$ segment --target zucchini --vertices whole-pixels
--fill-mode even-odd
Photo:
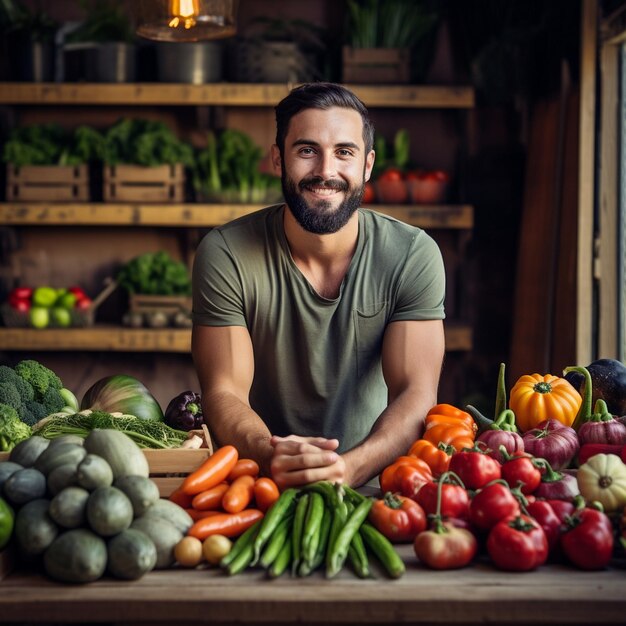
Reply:
[[[163,569],[171,567],[175,561],[174,549],[177,543],[183,538],[183,534],[171,523],[161,518],[154,518],[150,519],[143,516],[134,520],[131,525],[132,529],[141,531],[147,535],[154,543],[157,553],[157,557],[155,569]]]
[[[86,505],[90,495],[88,491],[81,487],[67,487],[54,496],[50,502],[49,513],[50,517],[60,526],[68,529],[77,528],[84,525],[86,517]]]
[[[59,533],[59,528],[49,515],[49,499],[37,499],[29,502],[19,509],[16,516],[14,532],[17,543],[22,553],[29,555],[38,555],[44,552],[51,544]]]
[[[135,475],[149,477],[149,467],[147,459],[139,447],[123,432],[111,429],[94,429],[89,433],[84,442],[85,451],[99,456],[106,460],[111,467],[114,480],[122,476]]]
[[[15,471],[5,482],[3,486],[3,493],[7,500],[14,505],[22,505],[32,500],[43,498],[46,494],[46,478],[41,472],[34,468],[30,467]]]
[[[160,496],[158,487],[152,480],[143,476],[123,476],[115,480],[114,485],[125,493],[132,503],[135,518],[144,514],[148,508],[158,501]]]
[[[112,485],[113,479],[113,473],[111,467],[106,460],[99,456],[94,454],[88,453],[78,466],[76,471],[77,481],[80,486],[91,491],[99,487],[107,487]]]
[[[55,446],[49,447],[43,451],[33,466],[47,476],[57,467],[64,464],[73,463],[78,464],[86,456],[87,452],[83,446],[78,445],[71,443],[61,443]]]
[[[142,531],[136,529],[128,528],[109,540],[107,547],[108,555],[108,571],[117,578],[129,580],[136,580],[154,568],[157,560],[157,552],[154,542]]]
[[[8,459],[25,467],[32,467],[35,463],[40,455],[50,445],[50,440],[37,435],[33,435],[28,438],[18,443],[11,451]]]
[[[71,583],[85,583],[92,582],[100,578],[105,571],[107,562],[107,548],[104,540],[89,530],[82,528],[67,531],[58,536],[44,553],[44,565],[46,573],[54,580]]]
[[[109,537],[115,535],[129,527],[133,519],[133,508],[130,500],[121,490],[112,487],[101,487],[95,490],[90,495],[86,507],[86,517],[89,525],[94,532],[103,537]]]

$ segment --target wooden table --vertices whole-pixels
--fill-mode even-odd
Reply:
[[[399,548],[407,565],[407,574],[397,581],[388,580],[378,571],[372,580],[359,580],[346,568],[335,579],[326,580],[320,572],[307,578],[267,580],[261,571],[253,570],[230,578],[215,569],[154,571],[137,581],[127,582],[106,578],[90,585],[65,585],[52,582],[42,574],[15,571],[0,583],[0,622],[155,624],[204,624],[222,625],[238,623],[261,624],[454,624],[458,626],[464,624],[626,624],[626,570],[618,567],[599,572],[585,572],[558,565],[547,565],[532,573],[507,573],[496,570],[486,562],[461,570],[442,572],[427,570],[418,564],[409,545]]]

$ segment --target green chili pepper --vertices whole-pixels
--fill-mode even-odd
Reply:
[[[300,497],[297,503],[294,518],[292,533],[292,574],[295,575],[299,566],[302,552],[301,546],[304,527],[310,494],[308,493],[304,493]]]
[[[290,515],[282,519],[266,545],[259,560],[259,564],[265,569],[269,568],[277,557],[284,543],[287,539],[290,533],[293,520],[293,516]]]
[[[284,543],[277,557],[268,570],[268,576],[271,578],[277,578],[281,576],[288,567],[291,559],[292,551],[292,541],[288,538]]]
[[[359,531],[365,544],[378,559],[381,563],[389,575],[393,578],[399,578],[405,573],[405,566],[403,561],[395,549],[393,545],[387,538],[368,522],[364,522]]]

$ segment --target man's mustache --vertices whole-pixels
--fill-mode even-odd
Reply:
[[[301,180],[298,185],[299,189],[303,190],[308,187],[314,186],[318,186],[339,191],[347,191],[349,187],[346,181],[333,179],[325,180],[321,177],[309,177]]]

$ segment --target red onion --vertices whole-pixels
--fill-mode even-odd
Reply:
[[[546,459],[554,470],[559,470],[567,467],[579,450],[580,445],[576,431],[555,419],[549,419],[541,422],[533,429],[526,432],[523,437],[525,451],[535,457]]]
[[[585,421],[580,426],[578,430],[578,437],[581,445],[587,443],[618,444],[622,444],[626,443],[626,425],[619,420],[614,418],[608,411],[607,405],[602,399],[598,399],[594,407],[594,413]]]
[[[504,458],[499,445],[503,445],[507,452],[511,455],[517,452],[524,452],[524,442],[522,438],[518,433],[509,431],[491,429],[482,433],[477,440],[486,444],[485,453],[503,464]]]

